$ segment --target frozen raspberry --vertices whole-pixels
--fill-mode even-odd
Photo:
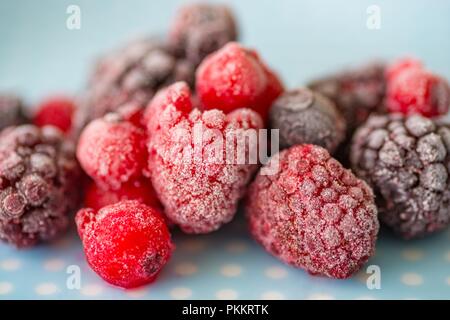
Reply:
[[[280,147],[285,148],[298,144],[306,143],[318,145],[326,148],[329,152],[333,153],[345,137],[345,121],[336,108],[334,104],[327,98],[306,88],[301,88],[286,92],[276,100],[270,110],[269,118],[270,120],[270,127],[274,129],[279,129]]]
[[[195,66],[185,59],[181,59],[174,56],[168,46],[157,40],[145,38],[133,41],[125,46],[105,56],[99,60],[93,74],[90,79],[88,89],[83,99],[77,117],[79,126],[83,126],[89,121],[100,117],[111,111],[115,111],[124,104],[131,103],[142,108],[146,106],[158,89],[166,86],[176,81],[186,81],[193,87],[194,80]]]
[[[218,51],[206,58],[199,67],[196,74],[196,86],[198,97],[203,108],[207,110],[212,109],[219,109],[227,113],[240,108],[249,108],[258,111],[265,121],[267,116],[268,110],[272,103],[283,91],[283,86],[278,78],[259,58],[255,52],[244,48],[237,43],[232,42],[228,44]]]
[[[363,123],[372,112],[385,112],[384,107],[382,102],[385,95],[385,65],[378,63],[372,63],[359,68],[343,72],[312,82],[309,87],[331,99],[336,105],[338,109],[343,115],[347,123],[347,129],[350,137],[356,128]]]
[[[267,166],[263,167],[250,187],[247,204],[247,215],[252,235],[269,252],[284,262],[304,269],[311,273],[340,279],[350,277],[373,255],[379,226],[377,218],[377,212],[372,191],[363,181],[358,179],[348,170],[344,169],[340,163],[329,155],[327,151],[321,147],[312,145],[297,145],[283,151],[272,157]]]
[[[20,124],[24,122],[24,114],[23,116],[24,107],[23,103],[19,97],[13,95],[7,94],[0,94],[0,131],[6,127]]]
[[[211,110],[203,112],[193,108],[190,91],[185,83],[176,83],[158,94],[148,107],[147,114],[159,115],[155,117],[149,117],[148,123],[149,143],[148,141],[149,159],[148,166],[153,185],[165,209],[166,216],[188,233],[207,233],[215,230],[232,219],[236,211],[239,199],[244,195],[246,186],[257,167],[257,129],[262,128],[262,121],[258,114],[248,109],[239,109],[227,115],[219,110]],[[252,136],[256,139],[248,138]]]
[[[415,69],[421,69],[424,67],[421,61],[417,59],[413,58],[404,58],[402,59],[397,61],[393,63],[387,67],[385,72],[387,81],[388,81],[396,77],[401,73],[406,70]]]
[[[76,216],[76,222],[87,260],[92,269],[108,283],[125,288],[132,288],[147,284],[153,281],[169,259],[174,247],[170,238],[170,234],[158,209],[142,204],[137,201],[122,201],[99,210],[87,209],[80,210]]]
[[[432,117],[447,114],[450,103],[450,88],[448,82],[444,79],[418,66],[408,66],[403,68],[397,67],[398,71],[394,66],[394,71],[391,70],[387,87],[386,106],[391,113],[398,113],[409,114],[418,113],[427,117]]]
[[[450,128],[418,115],[414,115],[405,117],[399,114],[381,116],[373,115],[367,121],[355,134],[352,145],[351,160],[355,173],[373,186],[375,192],[381,220],[406,239],[423,236],[445,228],[450,222],[450,184],[448,180],[448,173],[450,162]]]
[[[85,195],[84,203],[85,207],[91,208],[97,211],[98,210],[105,206],[117,203],[123,200],[136,200],[149,206],[154,207],[160,206],[160,203],[150,182],[146,179],[140,179],[131,181],[123,184],[119,190],[105,189],[99,186],[95,182],[91,182],[87,188]]]
[[[227,43],[237,39],[237,27],[232,13],[228,7],[222,5],[212,4],[205,4],[190,4],[185,6],[180,9],[171,24],[169,35],[169,42],[179,55],[185,57],[194,64],[200,63],[202,59],[211,53],[217,50]]]
[[[33,121],[36,126],[41,127],[47,125],[52,125],[58,128],[65,133],[67,133],[71,130],[72,126],[72,117],[75,110],[76,109],[74,101],[70,98],[61,96],[62,97],[51,97],[42,102],[37,108]]]
[[[5,129],[0,135],[0,239],[19,247],[27,247],[37,244],[38,242],[51,240],[61,234],[67,227],[69,223],[69,214],[78,205],[79,197],[80,169],[75,158],[73,144],[65,139],[59,130],[50,126],[40,128],[30,125],[24,125]]]
[[[145,145],[146,136],[145,131],[128,121],[123,120],[119,113],[110,113],[102,118],[92,121],[83,131],[80,136],[77,148],[77,157],[82,167],[88,175],[104,188],[119,189],[123,183],[142,176],[142,170],[146,167],[147,155]]]

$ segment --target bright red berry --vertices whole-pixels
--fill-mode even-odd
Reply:
[[[412,114],[417,113],[427,117],[432,117],[446,114],[450,104],[450,89],[446,80],[432,73],[425,69],[418,63],[405,61],[404,64],[400,63],[392,68],[387,73],[387,89],[386,106],[391,113],[395,113]]]
[[[385,75],[387,79],[388,80],[392,79],[396,77],[401,73],[406,70],[415,69],[423,69],[424,67],[423,63],[419,60],[414,58],[404,58],[402,59],[397,61],[386,68]]]
[[[212,109],[218,109],[228,113],[235,109],[244,108],[249,108],[254,110],[261,114],[264,119],[267,115],[267,111],[273,101],[284,90],[281,82],[275,74],[263,63],[255,52],[247,49],[235,42],[231,42],[216,52],[207,57],[201,64],[197,70],[196,77],[196,89],[202,107],[207,110]]]
[[[125,200],[136,200],[149,206],[154,207],[160,207],[161,205],[149,180],[141,178],[136,180],[130,181],[122,185],[119,190],[106,189],[101,187],[92,181],[88,186],[85,192],[85,196],[84,203],[85,207],[91,208],[95,210],[99,210],[103,207]]]
[[[144,131],[127,121],[123,121],[118,114],[111,113],[102,118],[94,120],[85,128],[81,134],[77,148],[77,157],[82,167],[88,175],[103,187],[115,189],[119,189],[122,184],[133,179],[140,177],[146,165],[147,157],[145,145],[146,136]]]
[[[107,206],[98,211],[91,209],[81,209],[76,216],[76,222],[79,234],[83,244],[85,255],[90,266],[98,275],[111,284],[125,288],[131,288],[147,284],[153,281],[169,259],[174,248],[169,231],[158,209],[142,204],[137,201],[122,201],[113,205]]]
[[[62,97],[51,97],[47,99],[37,106],[37,110],[34,116],[33,122],[36,126],[41,127],[48,125],[52,125],[58,128],[65,133],[69,132],[72,127],[72,117],[76,108],[74,101],[70,98],[61,96]]]
[[[246,186],[257,168],[257,162],[238,161],[237,141],[244,141],[240,150],[243,159],[248,159],[249,155],[257,151],[257,144],[249,142],[245,137],[254,133],[257,138],[257,129],[262,128],[262,120],[256,112],[248,109],[238,109],[226,115],[221,110],[210,110],[203,112],[197,109],[192,109],[191,95],[186,83],[176,83],[157,95],[147,109],[149,134],[148,147],[149,154],[148,169],[155,189],[169,219],[181,227],[183,231],[190,233],[207,233],[215,230],[232,219],[237,209],[238,202],[245,192]],[[224,158],[228,147],[232,150],[231,157]]]
[[[351,171],[346,169],[323,148],[315,145],[298,145],[285,150],[271,158],[268,164],[262,168],[248,191],[247,214],[252,235],[269,252],[284,262],[306,270],[311,273],[323,275],[334,278],[347,278],[357,271],[373,254],[379,226],[377,218],[377,212],[372,191],[363,181],[356,178]]]

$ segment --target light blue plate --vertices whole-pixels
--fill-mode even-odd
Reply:
[[[174,237],[177,248],[171,261],[154,284],[138,290],[126,291],[109,286],[95,275],[86,264],[79,240],[74,231],[55,243],[26,251],[18,251],[0,244],[0,299],[104,299],[243,298],[270,298],[301,299],[305,298],[368,299],[409,299],[450,298],[450,230],[422,240],[407,242],[394,238],[387,232],[381,232],[376,255],[367,265],[379,266],[381,274],[381,288],[370,290],[366,284],[366,268],[352,279],[343,281],[312,277],[302,271],[286,266],[267,254],[249,238],[241,213],[236,220],[216,233],[204,236],[187,236],[176,232]],[[289,87],[300,85],[317,76],[347,65],[357,64],[374,57],[389,59],[409,54],[422,58],[430,68],[450,79],[450,2],[418,0],[383,1],[349,0],[309,1],[235,0],[230,3],[238,14],[244,43],[258,49],[269,64],[279,71]],[[49,94],[62,92],[75,93],[82,88],[91,62],[96,55],[135,35],[151,32],[161,33],[167,28],[168,20],[181,1],[57,0],[34,1],[30,0],[1,0],[0,5],[0,90],[16,90],[33,103]],[[73,3],[81,8],[81,30],[66,29],[66,9]],[[367,29],[367,8],[375,3],[381,10],[381,30]],[[79,266],[81,274],[81,289],[72,289],[73,279],[67,271],[75,272]]]

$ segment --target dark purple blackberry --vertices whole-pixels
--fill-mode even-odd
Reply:
[[[39,242],[51,240],[62,233],[68,227],[70,219],[69,214],[76,206],[79,199],[80,181],[80,170],[74,155],[74,145],[63,137],[62,133],[57,129],[51,126],[40,128],[30,125],[23,125],[15,127],[9,127],[0,134],[0,239],[17,247],[29,247]]]
[[[224,5],[210,4],[191,4],[183,7],[178,11],[171,24],[169,35],[169,43],[178,55],[185,57],[194,64],[197,65],[209,54],[217,50],[227,43],[237,39],[237,29],[235,20],[230,9]]]
[[[105,56],[98,61],[94,72],[90,79],[87,92],[81,103],[82,107],[80,113],[76,115],[76,125],[82,125],[91,120],[102,116],[109,112],[115,111],[122,105],[130,103],[144,108],[156,92],[160,88],[177,81],[185,81],[193,87],[195,69],[194,65],[184,59],[175,58],[167,46],[154,39],[139,39]]]
[[[336,105],[338,109],[343,115],[347,122],[347,129],[350,136],[355,129],[365,121],[372,112],[384,113],[383,101],[385,94],[385,65],[378,63],[372,63],[359,68],[339,73],[310,83],[309,87],[331,99]]]
[[[450,183],[448,178],[450,165],[450,128],[418,115],[406,117],[398,114],[389,115],[372,115],[363,126],[358,129],[354,136],[351,151],[351,163],[356,174],[367,181],[375,190],[381,220],[406,239],[420,237],[435,232],[444,228],[450,223]]]
[[[24,110],[24,106],[22,100],[18,97],[14,95],[4,94],[0,94],[0,130],[1,130],[9,126],[16,125],[24,122],[24,116],[23,114]]]
[[[324,96],[305,88],[298,89],[286,92],[277,99],[271,107],[269,115],[270,127],[274,129],[279,129],[280,147],[285,148],[302,143],[319,145],[327,149],[332,154],[345,137],[345,121],[336,108],[333,102]]]

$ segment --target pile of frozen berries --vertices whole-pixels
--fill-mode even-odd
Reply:
[[[450,127],[442,119],[450,106],[450,89],[446,80],[428,70],[416,59],[404,59],[389,65],[377,63],[312,81],[307,87],[286,89],[278,75],[257,52],[236,42],[238,35],[235,18],[229,9],[220,5],[195,4],[183,7],[173,19],[167,38],[151,37],[135,41],[99,59],[85,92],[76,100],[61,96],[48,99],[41,103],[30,118],[19,98],[9,95],[0,95],[0,239],[18,247],[28,247],[59,236],[73,220],[72,214],[78,209],[75,220],[89,266],[105,280],[120,287],[131,288],[152,282],[170,258],[174,249],[170,230],[176,227],[189,234],[211,233],[232,220],[243,200],[251,235],[270,253],[286,263],[314,274],[343,279],[356,273],[374,253],[380,221],[405,239],[417,238],[442,230],[450,224]],[[270,143],[272,154],[268,162],[256,157]],[[263,136],[263,129],[272,129],[279,135]]]

